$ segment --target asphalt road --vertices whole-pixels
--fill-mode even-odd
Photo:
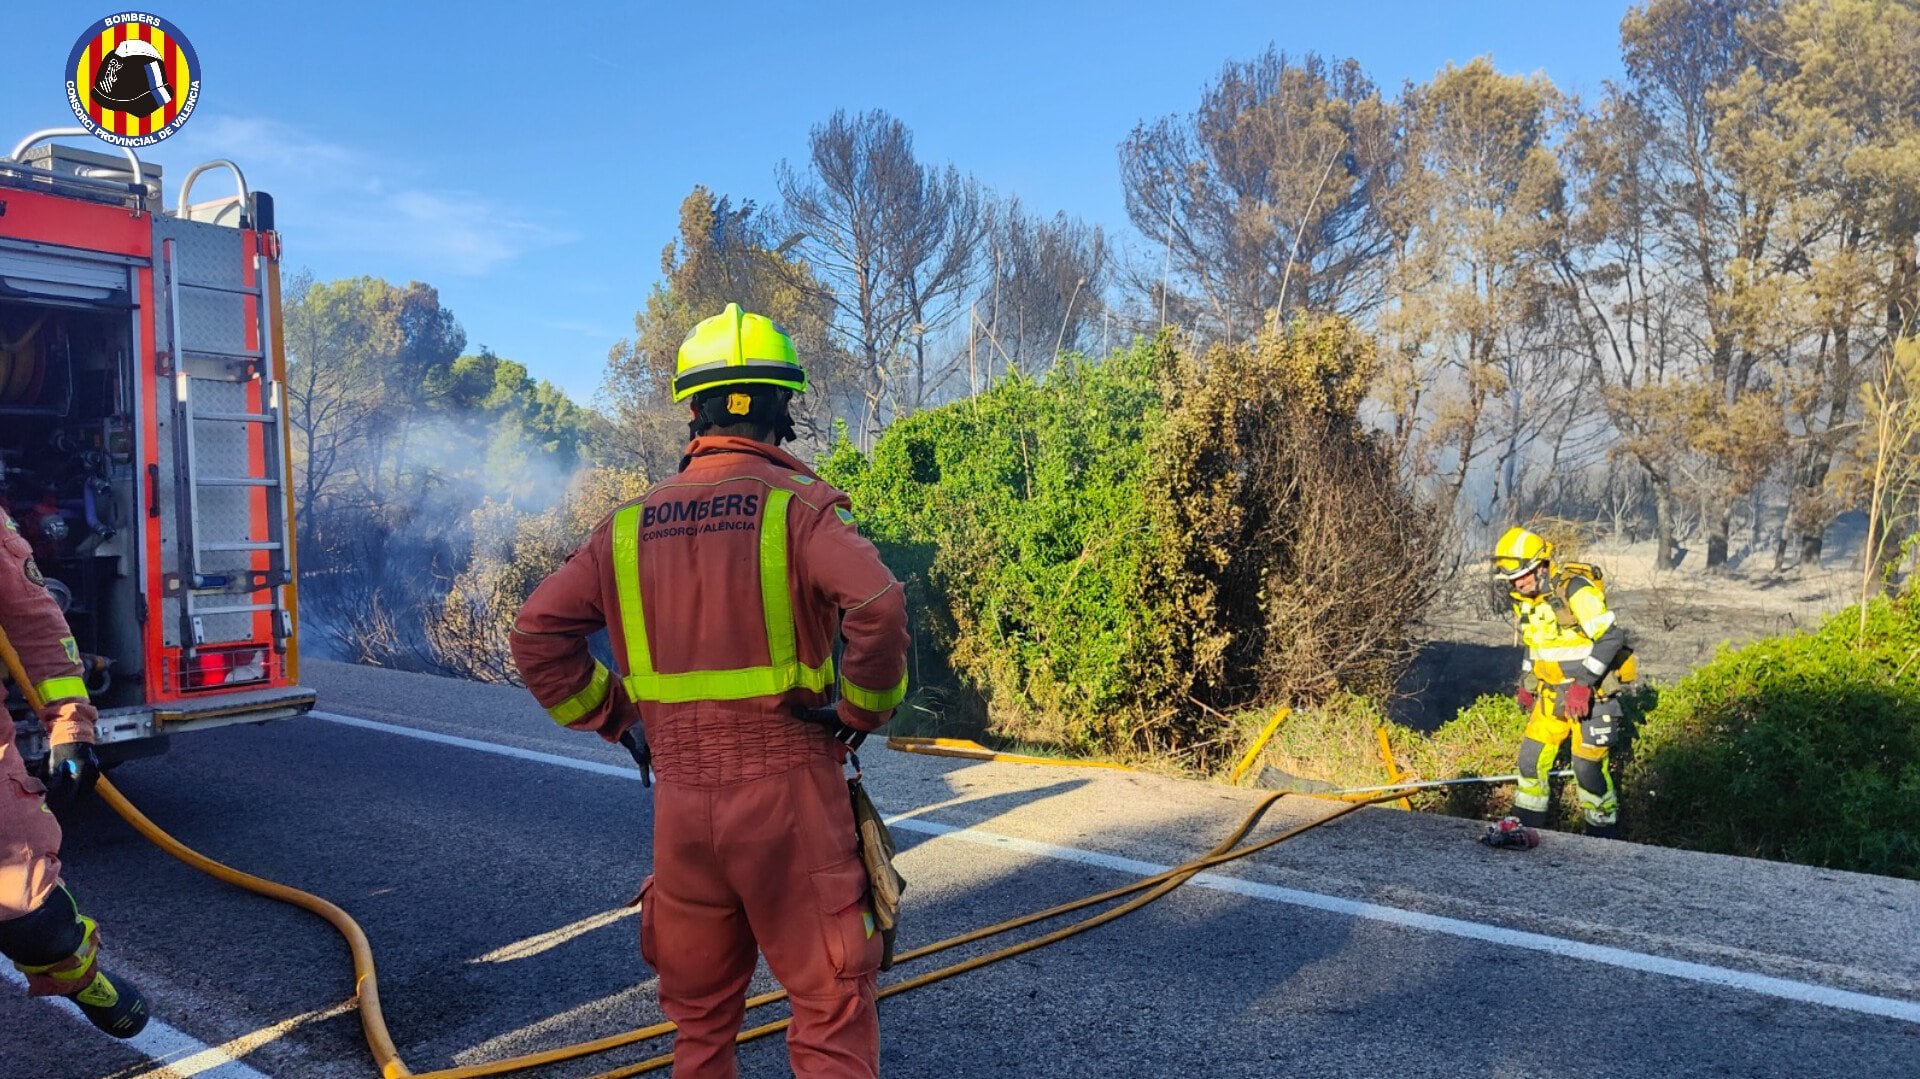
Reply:
[[[883,1002],[883,1071],[890,1076],[1920,1076],[1920,884],[1552,834],[1535,852],[1486,850],[1473,823],[1370,808],[1199,879],[1142,911],[1080,937]],[[154,820],[213,858],[329,897],[358,919],[375,947],[388,1023],[405,1062],[416,1072],[544,1049],[659,1021],[652,977],[636,954],[636,920],[621,911],[649,866],[650,801],[620,750],[554,727],[520,691],[318,663],[307,670],[325,712],[364,724],[315,718],[178,737],[168,757],[125,765],[114,780]],[[209,879],[156,851],[96,801],[66,818],[68,880],[102,925],[112,966],[138,978],[168,1029],[129,1047],[97,1034],[75,1015],[0,986],[0,1077],[194,1075],[233,1079],[375,1075],[353,1011],[347,948],[321,920]],[[1258,799],[1257,793],[1114,771],[976,763],[871,749],[865,754],[871,793],[896,822],[908,890],[902,950],[1135,879],[1212,847]],[[742,1048],[743,1075],[788,1074],[778,1038]],[[541,1073],[580,1077],[664,1050],[657,1042]],[[1328,803],[1288,798],[1256,836],[1327,812]],[[882,984],[947,960],[899,966]]]

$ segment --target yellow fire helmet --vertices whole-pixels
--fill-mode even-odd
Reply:
[[[1513,527],[1504,533],[1497,543],[1493,561],[1495,575],[1509,581],[1518,579],[1550,560],[1552,556],[1552,545],[1539,535],[1521,527]]]
[[[800,365],[791,339],[770,317],[743,311],[738,303],[729,303],[721,314],[700,321],[679,347],[672,389],[673,400],[679,402],[700,391],[720,386],[747,384],[772,385],[803,393],[809,388],[806,373]]]

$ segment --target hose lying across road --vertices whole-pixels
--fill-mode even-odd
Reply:
[[[356,1002],[369,1048],[385,1079],[479,1079],[567,1061],[663,1037],[675,1031],[674,1025],[666,1022],[560,1048],[487,1063],[414,1074],[401,1059],[386,1026],[379,999],[375,964],[370,944],[358,924],[338,906],[312,894],[229,867],[180,843],[134,807],[104,776],[95,787],[107,804],[157,847],[194,868],[257,894],[306,909],[326,920],[345,938],[353,958]],[[905,963],[1117,899],[1135,896],[1116,906],[1049,933],[886,985],[876,995],[886,998],[1058,942],[1142,908],[1209,869],[1262,851],[1371,804],[1398,799],[1400,787],[1393,793],[1348,802],[1326,814],[1245,847],[1237,847],[1277,801],[1288,796],[1286,792],[1267,793],[1228,836],[1201,858],[1122,886],[898,954],[896,964]],[[36,712],[44,707],[10,643],[0,632],[0,656]],[[622,1079],[670,1067],[673,1058],[669,1052],[603,1073],[593,1079]],[[741,1031],[736,1040],[742,1044],[785,1030],[791,1020],[781,1019]],[[785,991],[749,997],[745,1006],[752,1008],[785,1000]]]
[[[369,1047],[385,1078],[415,1076],[419,1079],[477,1079],[575,1059],[666,1036],[675,1028],[666,1022],[565,1047],[482,1064],[414,1074],[399,1058],[381,1012],[374,959],[363,930],[338,906],[300,890],[233,869],[179,843],[137,809],[104,777],[97,788],[109,806],[157,846],[190,866],[255,893],[309,910],[332,924],[346,940],[352,953],[358,1008]],[[1137,893],[1129,901],[1052,932],[882,987],[877,996],[889,997],[1058,942],[1142,908],[1206,870],[1257,853],[1362,808],[1370,802],[1349,802],[1329,813],[1243,848],[1235,848],[1285,792],[1267,794],[1228,837],[1199,859],[1122,886],[898,954],[897,965]],[[666,1068],[673,1062],[670,1052],[604,1073],[593,1079],[622,1079]],[[785,1030],[791,1020],[785,1018],[740,1032],[736,1041],[744,1043]],[[749,997],[745,1006],[752,1008],[785,1000],[784,991]],[[1384,801],[1399,797],[1392,793],[1372,800]]]

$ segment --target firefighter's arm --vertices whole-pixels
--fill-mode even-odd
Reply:
[[[1614,614],[1607,606],[1602,591],[1584,578],[1575,578],[1569,582],[1567,593],[1568,606],[1584,632],[1593,642],[1590,653],[1572,673],[1576,681],[1590,688],[1597,686],[1625,657],[1628,642],[1625,630],[1618,625]]]
[[[5,512],[0,510],[0,628],[18,655],[44,706],[41,716],[51,745],[93,741],[97,715],[88,700],[78,648],[56,603],[44,586],[44,580],[32,558],[31,547]]]
[[[839,717],[848,726],[869,731],[884,725],[907,692],[906,652],[909,644],[904,589],[887,568],[874,545],[858,532],[845,495],[841,495],[816,521],[806,537],[804,561],[814,588],[841,613],[840,629],[844,644],[840,674]]]
[[[519,612],[509,638],[515,666],[527,687],[555,722],[576,730],[592,731],[611,742],[638,719],[617,678],[589,653],[587,638],[606,625],[606,613],[601,609],[599,567],[607,533],[600,529],[554,573],[542,581]]]

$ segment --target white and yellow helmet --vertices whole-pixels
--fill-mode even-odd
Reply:
[[[1550,562],[1553,553],[1551,544],[1538,534],[1521,527],[1513,527],[1506,531],[1498,541],[1492,561],[1494,574],[1501,579],[1513,581]]]

